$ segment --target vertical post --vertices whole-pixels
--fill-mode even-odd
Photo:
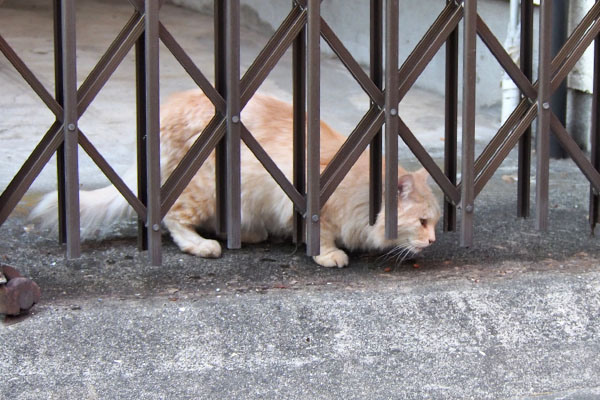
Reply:
[[[62,13],[61,0],[53,0],[53,7],[54,31],[54,53],[55,75],[55,94],[56,100],[60,105],[64,107],[63,85],[63,76],[64,70],[63,66],[62,35]],[[58,204],[58,229],[59,243],[66,243],[66,214],[65,195],[66,191],[65,172],[65,167],[64,142],[57,148],[57,182]]]
[[[553,0],[551,22],[552,20],[551,39],[551,59],[557,54],[565,43],[567,36],[567,30],[569,10],[569,0]],[[555,91],[551,95],[551,100],[550,102],[552,111],[562,124],[566,127],[567,99],[567,87],[566,80],[563,80]],[[553,135],[549,137],[550,157],[555,159],[568,157],[567,153],[563,148],[558,139]]]
[[[296,189],[302,194],[306,192],[306,125],[305,121],[306,111],[306,29],[304,26],[293,43],[293,108],[293,183]],[[301,243],[305,241],[304,222],[304,218],[301,213],[294,211],[294,226],[293,237],[294,243]]]
[[[551,109],[550,105],[551,85],[551,48],[552,26],[552,0],[541,0],[540,25],[539,65],[538,82],[539,80],[538,99],[538,119],[536,145],[537,162],[536,181],[536,204],[537,218],[536,225],[537,229],[544,231],[548,229],[549,162],[549,145]]]
[[[370,76],[376,86],[381,90],[383,86],[383,0],[371,0],[370,5]],[[381,128],[370,143],[370,167],[369,171],[370,175],[369,210],[369,222],[371,225],[375,224],[377,216],[380,212],[382,199],[382,131]],[[371,105],[374,105],[371,100]]]
[[[159,33],[159,0],[145,0],[145,73],[146,83],[145,87],[146,97],[146,132],[147,182],[147,192],[148,196],[147,215],[149,257],[151,265],[160,265],[162,260],[161,249],[161,231],[160,227],[161,219],[160,176],[160,138],[159,115]]]
[[[463,106],[462,129],[462,158],[461,173],[462,177],[461,210],[462,215],[461,238],[461,245],[467,247],[471,246],[473,242],[473,219],[475,194],[474,193],[474,162],[476,91],[476,36],[477,4],[476,0],[465,0],[463,44]]]
[[[222,0],[214,0],[214,24],[215,84],[215,88],[225,99],[227,95],[226,90],[226,78],[225,74],[226,56],[226,42],[225,38],[226,16],[226,2]],[[216,221],[216,232],[218,236],[225,237],[226,233],[227,220],[226,205],[226,173],[227,169],[226,144],[225,136],[217,145],[215,151],[215,184],[216,202],[215,207]]]
[[[307,255],[314,256],[320,254],[320,131],[320,0],[308,0],[307,17],[307,142],[307,210],[306,221],[307,243]]]
[[[595,38],[594,47],[594,71],[592,109],[591,131],[590,135],[591,141],[591,162],[596,170],[600,172],[600,36]],[[592,234],[594,232],[596,225],[600,220],[600,194],[596,192],[592,185],[590,185],[590,201],[589,220]]]
[[[397,215],[398,193],[398,109],[399,102],[398,95],[398,65],[399,33],[398,29],[399,9],[399,0],[386,0],[386,54],[385,69],[386,73],[385,80],[385,152],[385,238],[390,239],[397,238]]]
[[[240,151],[240,92],[239,88],[240,72],[240,9],[239,0],[227,0],[226,11],[226,61],[225,65],[226,77],[227,124],[226,143],[227,167],[226,175],[227,187],[227,242],[228,248],[241,248],[241,185],[240,164],[241,160]]]
[[[136,103],[137,141],[137,177],[138,197],[142,203],[147,207],[148,203],[147,178],[148,165],[146,155],[147,140],[146,139],[146,84],[145,47],[145,35],[143,32],[140,37],[136,42],[135,47],[136,79]],[[145,220],[138,217],[138,250],[148,250],[148,232]]]
[[[63,125],[64,133],[64,149],[65,187],[67,259],[79,258],[80,254],[79,199],[78,160],[78,131],[77,124],[78,120],[77,103],[76,45],[75,10],[74,0],[62,0],[61,6],[62,12],[61,26],[62,30],[62,50],[64,113]]]
[[[529,217],[530,211],[530,189],[531,145],[532,130],[530,125],[525,131],[519,140],[518,151],[518,173],[517,206],[517,213],[518,217],[525,218]],[[533,0],[521,0],[521,24],[520,47],[520,69],[529,80],[532,81],[533,61]]]
[[[446,54],[445,87],[445,137],[444,148],[445,152],[444,161],[444,170],[446,175],[452,184],[456,186],[457,174],[457,143],[458,85],[458,58],[459,30],[457,26],[446,41],[445,50]],[[444,214],[443,227],[444,231],[456,231],[456,204],[451,203],[446,197],[444,200]],[[448,3],[453,0],[447,0]]]

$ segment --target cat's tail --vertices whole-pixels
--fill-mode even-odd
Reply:
[[[133,209],[117,189],[114,186],[110,185],[99,189],[79,192],[80,212],[80,232],[81,238],[89,238],[93,236],[100,236],[109,231],[109,228],[116,222],[129,217],[133,214]],[[40,227],[46,229],[50,228],[55,232],[58,228],[58,193],[54,191],[43,196],[38,204],[32,210],[29,215],[30,220],[40,223]],[[124,181],[129,188],[135,187],[136,177],[136,173],[135,169],[131,169],[124,174]]]

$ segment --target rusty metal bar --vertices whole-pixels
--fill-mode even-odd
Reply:
[[[384,200],[385,204],[385,238],[394,240],[397,236],[398,198],[398,113],[399,98],[398,87],[399,75],[394,71],[398,71],[399,31],[398,19],[399,15],[399,0],[386,0],[386,21],[385,34],[386,38],[385,51],[385,68],[386,72],[385,81],[385,192]]]
[[[585,156],[575,141],[571,137],[555,114],[551,113],[550,118],[550,126],[552,131],[567,152],[597,192],[600,192],[600,175],[589,160]]]
[[[85,135],[79,130],[79,143],[93,161],[97,164],[100,169],[115,187],[123,196],[138,214],[141,218],[146,219],[147,214],[145,205],[136,197],[105,159],[97,150]]]
[[[590,134],[591,144],[591,162],[596,171],[600,171],[600,94],[600,37],[596,37],[594,45],[594,71],[593,86],[591,130]],[[590,185],[590,192],[589,221],[592,234],[593,234],[597,223],[600,222],[600,193],[594,189],[593,185]],[[600,4],[600,1],[596,0],[596,4]]]
[[[0,196],[0,224],[4,223],[17,204],[55,152],[63,141],[64,133],[62,122],[54,122],[27,159]]]
[[[225,75],[226,51],[226,34],[225,30],[226,24],[226,2],[222,0],[214,0],[214,39],[215,87],[218,93],[225,99],[226,93],[226,79]],[[226,195],[226,181],[227,165],[226,148],[225,139],[219,141],[215,149],[215,188],[216,202],[215,206],[216,220],[216,232],[218,236],[225,237],[227,228]],[[216,112],[224,118],[226,114],[226,110],[221,112],[217,109]]]
[[[399,70],[399,99],[403,98],[450,35],[454,31],[463,15],[463,8],[446,7],[446,8],[428,31],[426,36],[421,40]]]
[[[229,249],[241,248],[241,179],[240,126],[240,18],[240,5],[239,0],[227,0],[226,5],[225,31],[226,47],[225,71],[226,77],[227,128],[225,140],[226,144],[227,168],[226,176],[227,186],[226,192],[227,222],[227,245]]]
[[[46,105],[54,115],[62,117],[62,107],[52,96],[34,74],[14,51],[4,39],[0,35],[0,50],[17,71]]]
[[[87,108],[131,49],[144,30],[144,21],[142,17],[136,13],[130,19],[117,36],[81,85],[78,91],[78,112],[81,117]]]
[[[147,180],[147,165],[146,150],[147,145],[146,136],[146,94],[145,90],[146,86],[145,65],[145,35],[143,32],[136,42],[135,46],[136,92],[136,130],[137,170],[137,188],[138,198],[146,209],[148,203]],[[143,216],[138,214],[138,250],[148,250],[148,232],[146,224],[147,217],[146,212]]]
[[[457,26],[449,35],[446,41],[445,48],[445,130],[444,153],[444,173],[452,185],[455,186],[457,181],[457,142],[458,130],[457,126],[458,108],[458,62],[459,30]],[[443,231],[456,231],[456,202],[451,201],[447,196],[444,196]],[[447,0],[448,5],[454,0]]]
[[[147,185],[148,197],[147,216],[149,260],[152,265],[160,265],[162,260],[161,247],[161,232],[160,225],[161,221],[160,164],[159,88],[159,0],[145,0],[145,70],[146,84],[145,88],[146,96],[146,133]]]
[[[320,19],[320,0],[308,0],[307,15],[307,129],[307,212],[306,216],[307,250],[307,255],[314,256],[320,254]]]
[[[553,75],[551,79],[551,90],[552,92],[556,91],[571,70],[596,37],[600,32],[600,20],[596,20],[576,44],[571,48],[567,48],[567,57],[565,61],[557,70]],[[568,46],[566,44],[563,49]]]
[[[161,40],[196,84],[210,100],[220,112],[225,113],[226,109],[226,103],[222,95],[216,90],[205,76],[171,34],[164,26],[163,24],[159,22],[159,35]]]
[[[306,28],[304,27],[293,42],[292,53],[293,107],[293,182],[294,186],[298,192],[304,195],[306,192],[306,89]],[[304,215],[306,214],[295,208],[294,211],[294,218],[293,241],[297,244],[305,242]],[[306,201],[304,204],[306,210]]]
[[[62,90],[63,84],[62,36],[61,7],[61,0],[53,0],[53,28],[54,40],[53,44],[54,50],[54,67],[55,89],[55,98],[61,109],[56,115],[55,123],[62,119],[62,109],[64,105],[64,99]],[[57,174],[57,210],[58,214],[57,219],[58,235],[59,243],[63,244],[66,243],[66,215],[65,198],[66,188],[64,164],[65,166],[64,149],[64,143],[61,143],[56,152]]]
[[[66,190],[65,195],[66,217],[66,254],[68,259],[78,258],[80,254],[79,201],[78,156],[78,133],[77,124],[78,120],[77,103],[76,47],[75,12],[74,0],[62,0],[61,7],[62,14],[61,18],[63,59],[63,86],[64,106],[63,129],[64,135],[65,177]]]
[[[502,45],[494,35],[482,19],[478,15],[477,22],[477,30],[479,36],[495,58],[500,64],[523,94],[530,98],[534,99],[537,95],[536,91],[528,78],[514,62],[508,54]],[[525,2],[530,0],[524,0]]]
[[[211,120],[167,179],[161,190],[161,197],[162,201],[161,210],[161,216],[164,217],[210,154],[223,139],[226,131],[225,121],[221,115],[215,115]]]
[[[465,0],[464,5],[463,60],[463,104],[462,133],[461,204],[462,223],[461,228],[461,245],[468,247],[473,244],[473,219],[475,195],[474,190],[474,160],[475,128],[475,115],[476,103],[475,98],[476,72],[477,4],[476,0]]]
[[[320,203],[322,207],[334,191],[366,148],[382,125],[385,119],[383,111],[373,106],[363,118],[341,147],[334,157],[329,163],[321,176],[321,184]]]
[[[370,77],[377,89],[382,90],[383,86],[383,0],[371,0],[370,5]],[[374,225],[381,209],[382,197],[382,156],[383,136],[382,129],[378,130],[370,144],[369,151],[369,180],[370,184],[369,195],[369,224]],[[371,106],[376,104],[371,100]]]
[[[530,214],[530,189],[531,159],[531,150],[532,128],[528,126],[519,140],[518,149],[517,215],[522,218],[528,218]],[[533,0],[521,0],[521,24],[520,47],[520,69],[530,83],[532,81],[533,65]]]
[[[335,53],[358,83],[374,102],[381,105],[384,101],[384,96],[381,90],[369,77],[347,49],[326,22],[322,18],[321,23],[321,33],[324,39]]]
[[[249,149],[256,157],[259,161],[271,175],[276,182],[292,201],[295,208],[301,212],[305,212],[306,210],[303,194],[297,191],[295,187],[290,183],[281,170],[269,156],[259,143],[246,128],[246,127],[242,125],[241,130],[241,138]]]
[[[551,63],[551,44],[552,14],[551,10],[552,4],[552,0],[542,0],[540,14],[540,24],[539,67],[538,80],[539,84],[538,95],[538,117],[536,147],[537,162],[536,181],[536,210],[537,214],[536,227],[540,230],[544,231],[548,229],[549,161],[549,149],[550,117],[551,113],[550,106],[550,101],[551,91],[550,84],[552,76]]]
[[[515,129],[506,136],[504,141],[496,146],[494,149],[494,154],[480,170],[476,166],[475,170],[476,172],[475,187],[475,198],[480,192],[506,157],[513,148],[524,133],[531,125],[537,114],[537,109],[535,106],[531,106],[523,117],[519,121]]]
[[[295,6],[271,38],[241,79],[241,104],[243,108],[247,103],[276,64],[290,46],[295,38],[305,25],[306,17],[306,10],[303,10]]]
[[[457,187],[453,184],[451,182],[422,145],[416,138],[401,118],[397,117],[398,123],[398,133],[402,139],[422,165],[430,174],[432,178],[438,185],[451,202],[457,204],[460,200],[460,193]]]

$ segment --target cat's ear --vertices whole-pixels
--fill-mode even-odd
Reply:
[[[424,181],[426,181],[430,176],[429,172],[424,168],[422,168],[414,172],[414,175],[423,180]]]
[[[398,189],[399,195],[402,199],[406,199],[413,190],[414,186],[414,180],[413,176],[409,174],[405,174],[405,175],[400,176],[398,180]]]

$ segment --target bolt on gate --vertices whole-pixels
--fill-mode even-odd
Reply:
[[[401,66],[399,60],[399,0],[370,0],[370,66],[366,73],[321,15],[321,0],[293,0],[288,14],[246,72],[240,77],[240,0],[214,0],[215,47],[215,82],[211,83],[160,20],[159,11],[165,0],[128,0],[134,9],[130,18],[81,85],[77,87],[76,63],[75,0],[53,0],[54,32],[55,94],[51,95],[26,64],[0,35],[0,50],[56,118],[0,197],[0,223],[4,222],[53,154],[57,153],[59,201],[59,238],[66,246],[67,257],[76,258],[80,254],[77,146],[81,146],[136,211],[139,221],[139,247],[149,250],[151,264],[161,264],[160,222],[211,152],[216,153],[217,227],[227,238],[228,248],[240,248],[241,197],[240,148],[242,140],[291,199],[295,212],[294,241],[306,243],[308,256],[319,254],[319,211],[361,153],[370,148],[370,220],[373,224],[383,201],[387,208],[385,230],[389,238],[396,237],[398,138],[403,140],[444,193],[444,231],[456,230],[458,211],[461,215],[461,246],[473,245],[474,200],[511,150],[518,146],[517,215],[529,217],[532,123],[537,117],[536,152],[536,225],[541,231],[548,228],[549,136],[552,131],[590,183],[590,222],[592,230],[600,219],[600,114],[598,98],[600,91],[600,2],[595,3],[553,59],[550,52],[552,0],[541,0],[538,80],[533,83],[533,0],[521,0],[520,60],[517,66],[477,12],[477,0],[447,0],[439,15]],[[138,193],[133,193],[78,126],[78,120],[131,49],[135,48],[137,104],[137,141]],[[168,49],[215,106],[215,115],[172,174],[161,184],[159,150],[159,40]],[[293,48],[294,143],[293,174],[290,182],[240,120],[241,111],[289,47]],[[328,44],[370,99],[370,107],[322,174],[319,165],[320,75],[320,38]],[[445,148],[443,168],[439,167],[398,114],[398,105],[443,45],[445,53]],[[475,96],[477,36],[478,36],[521,91],[520,102],[479,156],[475,159]],[[590,161],[549,108],[550,97],[592,42],[594,42],[594,81]],[[461,179],[458,183],[458,77],[462,72],[462,116]],[[463,39],[463,69],[459,71],[459,40]]]

